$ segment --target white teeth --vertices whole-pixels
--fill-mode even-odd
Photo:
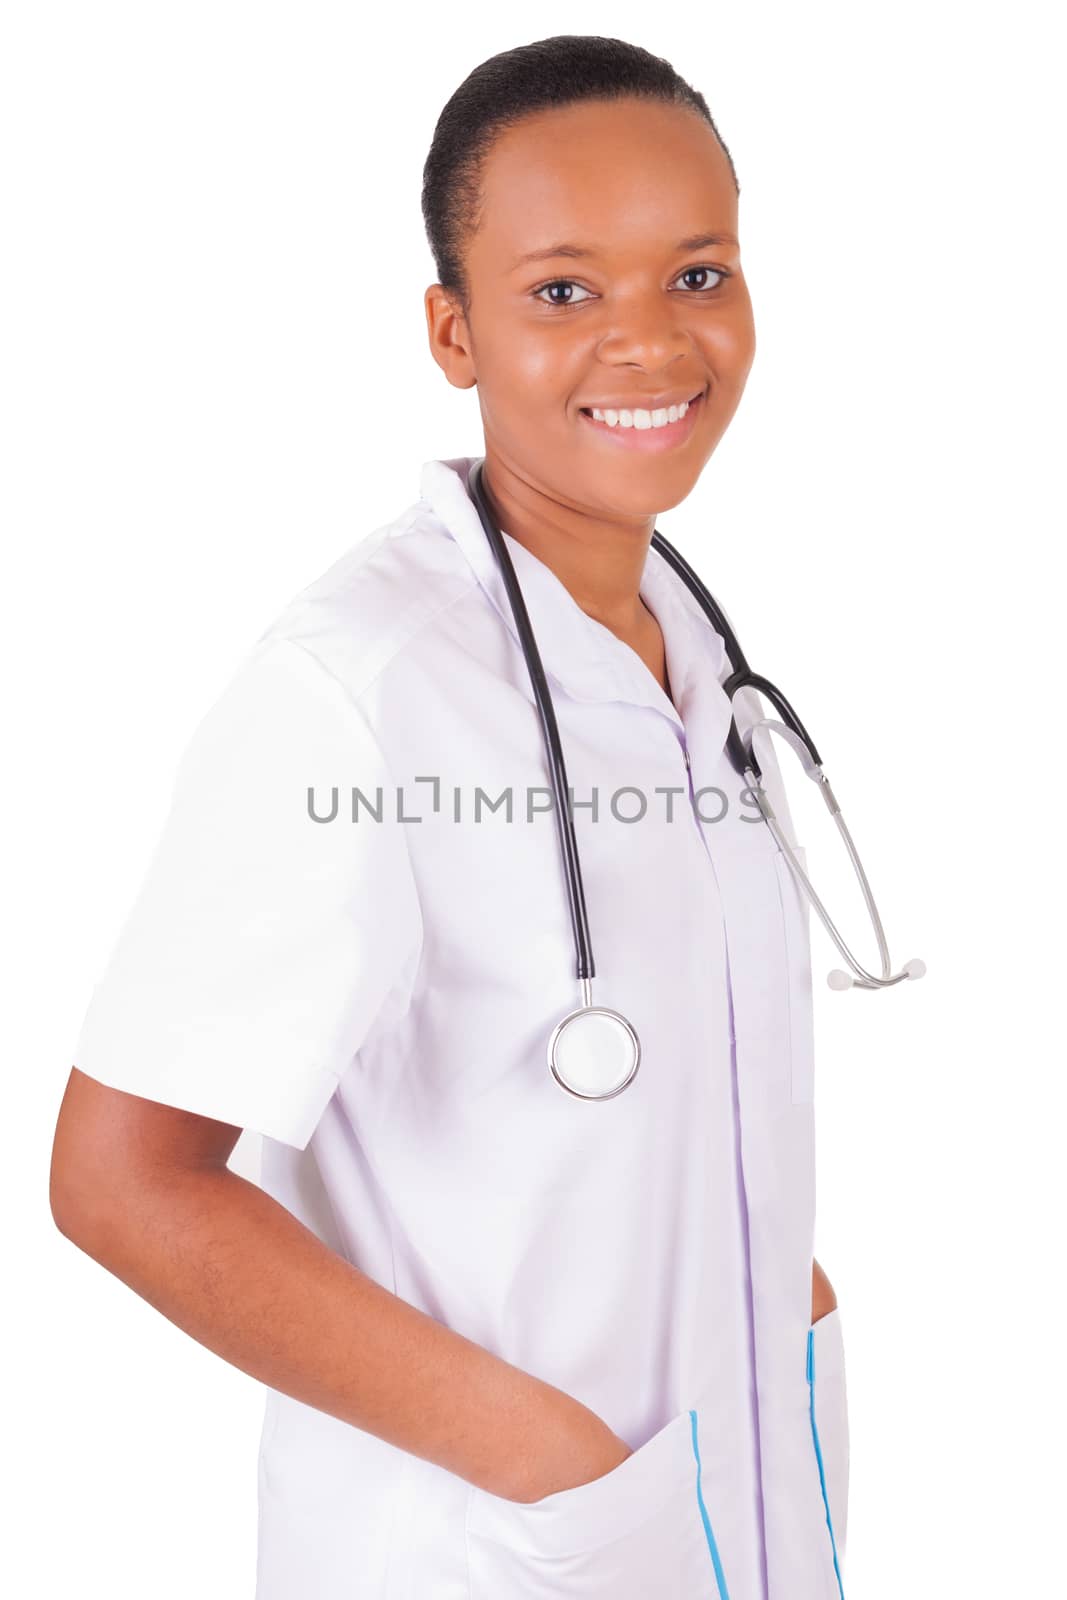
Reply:
[[[644,409],[622,410],[592,408],[593,419],[604,422],[611,427],[633,428],[640,429],[659,428],[679,420],[686,415],[690,402],[686,401],[677,406],[666,408],[658,408],[650,412]]]

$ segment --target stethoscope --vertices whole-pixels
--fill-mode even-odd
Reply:
[[[828,974],[829,987],[879,989],[923,976],[926,964],[914,958],[893,972],[882,924],[861,862],[811,738],[783,694],[771,681],[751,671],[734,632],[718,605],[689,564],[656,529],[650,542],[686,584],[723,640],[732,671],[722,686],[730,702],[740,688],[754,688],[771,702],[784,720],[763,717],[743,736],[733,712],[726,747],[734,769],[747,781],[763,816],[796,877],[852,973],[836,969]],[[479,459],[469,471],[471,495],[505,584],[532,685],[549,763],[558,836],[564,865],[582,999],[580,1006],[557,1022],[548,1043],[548,1064],[559,1087],[585,1100],[607,1100],[631,1084],[640,1063],[640,1041],[632,1024],[616,1010],[593,1005],[591,982],[595,972],[573,817],[565,800],[568,790],[564,761],[550,692],[527,611],[511,558],[485,498]],[[782,736],[796,752],[807,775],[815,781],[847,847],[875,931],[882,968],[880,976],[867,971],[854,956],[833,923],[775,817],[751,738],[762,725]]]

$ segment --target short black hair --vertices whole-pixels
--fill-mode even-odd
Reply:
[[[423,171],[422,208],[427,236],[440,284],[456,296],[465,316],[470,312],[470,286],[466,271],[465,246],[477,227],[483,164],[498,133],[534,112],[578,103],[636,97],[691,108],[705,119],[728,159],[736,193],[741,193],[732,158],[714,123],[704,97],[676,72],[670,62],[626,41],[604,36],[555,35],[498,54],[477,65],[457,88],[440,113]]]

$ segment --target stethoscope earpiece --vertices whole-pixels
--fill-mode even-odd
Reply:
[[[827,984],[833,990],[841,991],[853,987],[873,989],[886,986],[885,979],[880,983],[868,982],[853,976],[840,969],[832,969],[827,976]],[[899,973],[890,981],[917,980],[926,974],[926,965],[920,958],[912,958],[904,964]]]

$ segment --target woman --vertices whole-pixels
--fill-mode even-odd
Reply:
[[[193,736],[147,881],[88,1009],[57,1131],[51,1196],[61,1229],[201,1342],[270,1386],[261,1452],[258,1600],[368,1596],[487,1600],[549,1596],[829,1600],[841,1591],[847,1449],[842,1350],[834,1291],[813,1260],[812,1052],[806,914],[784,858],[729,763],[723,640],[650,544],[657,514],[685,500],[735,412],[754,354],[753,320],[738,253],[736,175],[702,98],[663,61],[619,40],[559,36],[484,61],[444,107],[424,171],[423,207],[439,279],[424,297],[431,352],[452,386],[477,387],[485,438],[481,488],[514,567],[546,674],[567,767],[596,963],[592,1000],[629,1018],[641,1040],[640,1068],[619,1094],[589,1101],[564,1090],[547,1068],[546,1041],[580,996],[539,714],[502,573],[472,498],[474,457],[425,463],[419,500],[292,600],[261,638]],[[242,1127],[265,1135],[262,1190],[230,1173],[225,1164]],[[788,817],[770,755],[763,762],[780,815]]]

